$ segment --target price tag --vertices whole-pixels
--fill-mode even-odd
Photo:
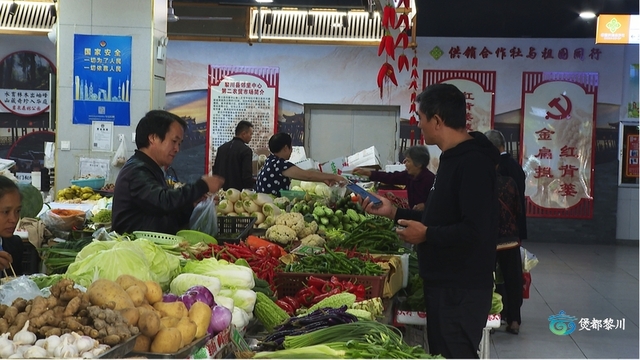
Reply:
[[[237,329],[233,325],[231,335],[231,340],[239,351],[250,351],[250,349],[244,338]]]

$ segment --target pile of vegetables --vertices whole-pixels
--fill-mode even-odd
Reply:
[[[285,246],[297,240],[301,240],[303,244],[314,244],[310,246],[320,246],[325,242],[322,238],[311,236],[315,235],[318,229],[318,224],[314,221],[306,222],[302,214],[293,212],[289,213],[283,213],[274,218],[274,225],[268,228],[265,234],[265,238],[278,244]]]
[[[121,303],[109,298],[105,301],[96,302],[98,298],[106,300],[96,295],[96,288],[89,288],[86,293],[76,288],[74,282],[68,279],[62,279],[50,288],[51,295],[47,297],[38,296],[28,301],[22,298],[15,299],[10,306],[0,304],[0,358],[15,357],[21,358],[34,357],[81,357],[90,358],[97,357],[112,346],[122,343],[139,332],[137,327],[128,323],[118,307]],[[108,293],[103,291],[100,295]]]
[[[307,273],[326,274],[346,274],[355,275],[378,276],[384,274],[383,268],[370,257],[365,254],[359,254],[358,256],[350,257],[345,253],[331,250],[325,245],[325,252],[312,256],[305,256],[298,259],[298,261],[287,264],[284,268],[285,272]]]
[[[309,276],[306,286],[298,291],[294,297],[286,296],[275,303],[292,316],[297,310],[303,307],[310,307],[333,295],[345,292],[352,293],[355,297],[354,301],[361,301],[365,299],[366,289],[362,284],[355,285],[350,281],[340,281],[337,277],[333,276],[328,281],[314,276]]]
[[[341,247],[342,248],[354,249],[359,252],[363,252],[386,254],[392,254],[397,253],[402,247],[402,243],[399,239],[394,229],[394,224],[392,220],[382,217],[373,216],[366,219],[349,232],[337,233],[327,233],[328,245],[333,248]]]
[[[276,215],[280,214],[281,210],[278,206],[274,204],[272,195],[262,193],[257,193],[251,190],[247,189],[240,191],[231,187],[223,193],[223,199],[221,199],[216,207],[217,216],[245,216],[256,217],[256,221],[255,225],[259,226],[264,223],[269,224],[273,224],[273,220]]]
[[[48,247],[42,247],[38,249],[39,252],[45,266],[49,274],[64,274],[68,268],[75,260],[77,255],[84,247],[92,242],[92,238],[85,238],[83,239],[62,241]]]

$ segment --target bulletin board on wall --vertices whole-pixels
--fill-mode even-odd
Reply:
[[[619,184],[623,186],[638,186],[640,174],[640,153],[640,145],[639,122],[637,121],[624,121],[620,122],[619,127],[620,138],[619,143],[621,148],[620,151],[620,159]]]
[[[268,148],[268,140],[277,130],[279,75],[279,67],[220,66],[209,64],[208,73],[207,124],[205,150],[205,173],[210,173],[214,164],[216,149],[234,137],[236,125],[242,120],[250,121],[253,126],[253,135],[252,140],[248,145],[255,153],[260,149]]]

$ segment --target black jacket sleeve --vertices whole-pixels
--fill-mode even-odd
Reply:
[[[13,260],[11,265],[18,276],[22,275],[24,274],[23,269],[22,262],[23,264],[24,245],[22,239],[18,236],[12,236],[11,238],[2,238],[2,246],[4,250],[10,254]],[[12,275],[10,270],[7,270],[8,275]],[[4,272],[1,273],[4,275]]]
[[[252,150],[246,145],[241,154],[241,158],[242,158],[241,162],[242,166],[241,172],[242,182],[243,189],[253,189],[254,185],[252,166],[253,154]]]

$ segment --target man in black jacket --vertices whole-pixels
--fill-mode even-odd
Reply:
[[[119,172],[115,185],[112,209],[112,229],[120,234],[136,231],[147,231],[174,234],[180,230],[188,228],[189,220],[195,204],[209,192],[217,192],[222,186],[224,179],[218,176],[204,176],[192,184],[187,184],[179,188],[170,187],[165,180],[164,171],[172,162],[179,150],[187,124],[183,119],[174,114],[161,110],[152,110],[141,119],[136,128],[136,144],[138,149]]]
[[[247,121],[243,120],[237,124],[235,131],[235,137],[228,142],[222,145],[217,149],[216,158],[212,171],[214,175],[222,176],[225,180],[223,188],[226,190],[232,188],[240,190],[245,189],[252,189],[254,185],[252,167],[252,163],[253,153],[250,147],[246,145],[251,141],[253,132],[253,124]]]
[[[496,176],[495,168],[499,159],[499,153],[483,134],[478,132],[466,133],[466,102],[464,94],[451,84],[435,84],[429,86],[417,97],[419,124],[426,143],[430,145],[436,145],[442,150],[439,167],[424,212],[396,208],[386,199],[382,198],[383,205],[376,208],[367,199],[362,203],[367,212],[395,219],[400,227],[397,232],[402,240],[417,245],[420,274],[423,280],[427,319],[427,334],[430,354],[440,354],[446,358],[478,358],[478,348],[491,306],[497,234],[497,219],[498,202],[495,190]]]

